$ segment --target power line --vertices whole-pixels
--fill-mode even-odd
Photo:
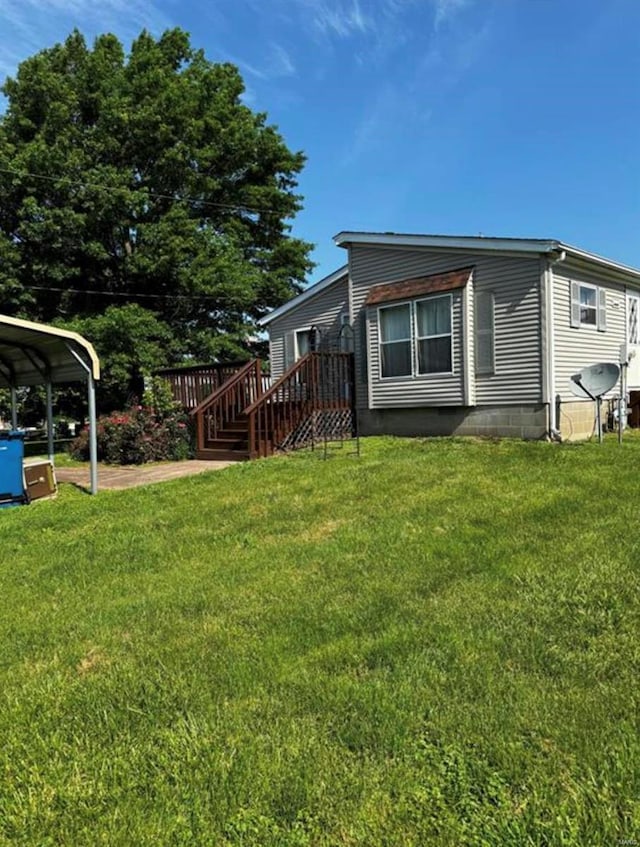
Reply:
[[[200,301],[204,299],[214,300],[219,299],[214,295],[207,294],[199,295],[161,294],[131,293],[103,291],[99,290],[55,287],[29,285],[25,285],[21,287],[27,290],[29,290],[65,293],[98,295],[102,297],[119,297],[131,299],[160,299],[187,300],[191,302]]]
[[[247,205],[218,203],[191,197],[178,197],[147,190],[148,197],[167,200],[174,202],[181,202],[234,211],[243,211],[251,213],[266,213],[281,214],[272,208],[252,207]],[[66,177],[57,177],[0,167],[0,172],[22,177],[29,177],[46,181],[57,182],[63,182],[76,187],[93,188],[114,193],[117,187],[96,183],[73,180]]]

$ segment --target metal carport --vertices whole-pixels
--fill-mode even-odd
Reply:
[[[0,315],[0,388],[9,388],[11,392],[12,427],[17,428],[17,415],[16,392],[19,387],[45,385],[46,392],[48,453],[50,460],[54,460],[53,406],[52,393],[53,384],[86,381],[88,395],[91,493],[96,494],[98,489],[95,384],[100,375],[99,359],[92,345],[80,335],[48,325]]]

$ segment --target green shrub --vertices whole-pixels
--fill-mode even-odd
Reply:
[[[154,461],[188,459],[192,454],[192,430],[188,417],[163,389],[152,385],[150,391],[145,393],[145,405],[133,405],[125,411],[111,413],[98,419],[97,425],[98,459],[109,464],[142,464]],[[70,452],[73,458],[86,461],[89,457],[89,432],[86,428],[71,445]]]

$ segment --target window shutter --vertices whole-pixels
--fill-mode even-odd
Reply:
[[[287,332],[284,337],[284,371],[288,370],[293,364],[295,360],[295,341],[294,332]]]
[[[367,385],[368,377],[368,351],[367,324],[367,316],[366,309],[362,309],[359,318],[359,338],[356,338],[356,343],[360,356],[360,381]]]
[[[571,291],[571,327],[580,327],[580,317],[581,313],[580,304],[580,286],[578,282],[572,282],[570,283]]]
[[[475,355],[476,361],[476,374],[489,374],[495,371],[494,316],[494,294],[490,292],[477,292],[475,298],[475,323],[476,345]]]
[[[606,289],[602,288],[598,288],[597,293],[597,327],[598,331],[606,331],[607,327],[606,308]]]

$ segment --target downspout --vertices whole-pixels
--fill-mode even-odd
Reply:
[[[547,345],[547,376],[549,415],[549,435],[552,440],[561,442],[562,438],[559,427],[555,390],[555,338],[554,315],[554,280],[553,267],[557,264],[564,262],[566,258],[566,253],[563,249],[550,253],[545,271],[545,298]]]

